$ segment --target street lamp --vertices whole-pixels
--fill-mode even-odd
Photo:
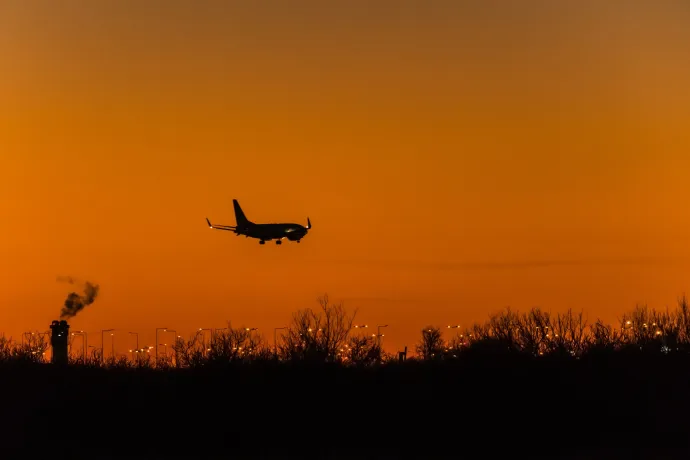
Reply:
[[[79,330],[77,331],[72,332],[72,335],[78,335],[82,336],[82,357],[85,365],[86,363],[86,359],[87,339],[87,334],[85,331]]]
[[[168,329],[165,331],[173,334],[173,337],[178,337],[177,334],[176,330]],[[174,342],[176,345],[177,341],[176,338],[175,340],[174,338]],[[173,344],[173,348],[175,351],[175,344],[174,346]]]
[[[380,329],[383,328],[388,327],[387,323],[386,325],[378,325],[377,328],[377,338],[380,346],[381,341],[381,337],[384,336],[380,333]]]
[[[160,330],[164,330],[162,331],[167,332],[168,328],[162,327],[164,328],[156,328],[156,342],[158,345],[158,331]],[[158,346],[156,346],[155,352],[156,364],[158,361]]]
[[[102,335],[101,350],[102,355],[101,358],[101,362],[104,363],[104,333],[106,332],[110,332],[114,331],[114,329],[106,329],[101,331]],[[111,337],[113,335],[111,332]]]
[[[214,331],[210,328],[199,328],[197,334],[201,334],[202,336],[202,345],[204,349],[206,349],[205,340],[205,336],[203,335],[203,331],[209,331],[209,332],[212,338],[213,332]]]
[[[281,330],[288,329],[287,327],[280,327],[278,328],[274,328],[274,354],[276,357],[277,359],[277,330]]]
[[[176,331],[171,330],[170,332],[174,332],[174,343],[173,347],[175,359],[175,366],[177,366],[178,360],[178,351],[181,346],[184,342],[183,341],[182,336],[176,334]]]
[[[255,327],[252,328],[245,328],[245,329],[248,333],[248,338],[251,340],[251,332],[259,329]],[[250,344],[249,353],[249,354],[253,354],[252,353],[254,349],[255,348],[251,347],[251,342],[250,340],[249,346]]]
[[[460,327],[459,323],[458,325],[448,325],[447,328],[450,329],[459,329]],[[447,348],[450,349],[451,349],[452,342],[450,339],[447,344]]]

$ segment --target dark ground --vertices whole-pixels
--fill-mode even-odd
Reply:
[[[255,363],[244,367],[183,371],[113,370],[70,368],[62,370],[51,365],[1,365],[0,374],[2,390],[2,458],[225,458],[379,458],[552,458],[575,459],[690,458],[690,355],[627,356],[619,354],[575,360],[498,358],[467,359],[460,363],[407,363],[363,370],[321,366],[277,367]]]

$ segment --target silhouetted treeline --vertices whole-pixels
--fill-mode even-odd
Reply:
[[[575,313],[571,310],[553,315],[538,308],[525,313],[514,312],[509,309],[494,315],[484,324],[476,324],[457,334],[449,341],[443,340],[442,328],[429,326],[422,330],[422,339],[415,349],[422,360],[452,360],[461,359],[468,354],[518,354],[536,357],[545,356],[578,359],[587,354],[621,351],[653,353],[688,352],[690,348],[690,309],[686,297],[681,297],[675,310],[661,312],[646,306],[637,306],[635,310],[624,315],[616,325],[608,325],[599,320],[590,324],[585,318],[583,312]]]
[[[18,345],[3,341],[0,350],[0,380],[4,418],[0,430],[3,453],[8,459],[46,453],[52,458],[460,458],[472,457],[589,458],[687,458],[690,432],[690,349],[688,330],[688,304],[683,297],[674,311],[662,312],[640,306],[614,325],[588,324],[580,313],[552,314],[536,309],[523,313],[506,310],[491,316],[487,322],[464,328],[425,327],[421,332],[416,354],[403,362],[381,351],[380,338],[353,327],[355,314],[323,297],[318,309],[297,311],[289,328],[277,336],[278,348],[251,329],[229,327],[204,338],[200,332],[178,342],[154,364],[153,354],[144,348],[121,360],[102,360],[99,350],[84,358],[75,355],[71,366],[61,367],[41,363],[49,338],[36,334]]]
[[[416,355],[410,353],[406,360],[455,361],[468,356],[521,355],[540,357],[580,358],[588,354],[620,351],[653,353],[690,352],[690,307],[686,298],[682,296],[675,310],[662,312],[640,305],[633,311],[624,315],[616,325],[608,325],[599,320],[589,324],[582,312],[549,313],[537,308],[521,313],[508,309],[492,315],[484,324],[475,324],[468,328],[428,326],[422,329],[419,340],[415,347]],[[342,304],[333,304],[326,295],[319,299],[320,308],[300,310],[293,315],[292,323],[274,338],[276,346],[254,330],[230,327],[214,330],[209,338],[200,330],[185,339],[180,337],[155,360],[150,347],[130,351],[129,356],[102,356],[102,349],[93,349],[88,355],[79,349],[71,355],[70,364],[97,367],[193,368],[237,363],[282,362],[335,363],[346,366],[363,366],[382,365],[399,360],[398,353],[386,353],[382,348],[381,338],[374,334],[363,334],[353,326],[356,312],[348,312]],[[26,334],[20,343],[0,337],[0,362],[18,362],[35,363],[48,362],[49,337],[45,334]]]

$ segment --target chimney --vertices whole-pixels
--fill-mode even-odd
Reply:
[[[56,320],[52,322],[50,327],[52,331],[51,341],[52,351],[52,363],[59,365],[67,365],[68,361],[68,348],[69,326],[65,320],[58,321]]]

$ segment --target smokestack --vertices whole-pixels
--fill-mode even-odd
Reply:
[[[52,331],[51,341],[52,351],[52,358],[51,363],[59,365],[67,365],[68,361],[68,348],[69,326],[66,320],[57,321],[56,320],[52,322],[50,327]]]

